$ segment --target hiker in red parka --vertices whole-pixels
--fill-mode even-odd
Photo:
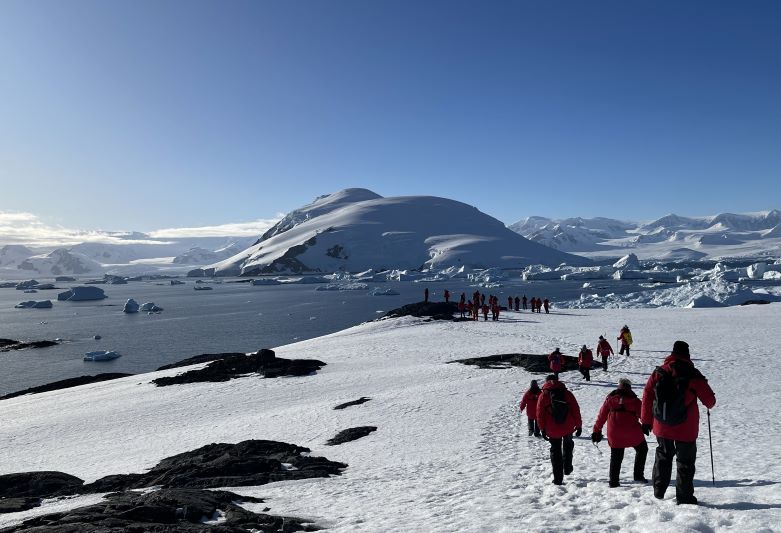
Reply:
[[[675,341],[671,355],[664,360],[663,366],[656,368],[647,381],[643,395],[641,419],[643,430],[646,434],[652,428],[658,442],[653,473],[654,496],[662,500],[671,479],[673,457],[676,456],[677,467],[676,488],[676,500],[678,504],[697,504],[697,500],[694,496],[693,478],[695,473],[696,451],[696,441],[699,429],[699,412],[697,400],[703,403],[707,409],[713,408],[716,402],[715,395],[704,376],[691,363],[688,343],[681,341]],[[670,383],[673,390],[660,397],[665,390],[664,383]],[[675,391],[683,389],[680,395]]]
[[[592,350],[588,349],[586,345],[583,345],[579,353],[578,358],[578,364],[580,373],[582,374],[586,381],[590,381],[590,371],[593,361],[593,355]]]
[[[449,290],[445,289],[443,295],[446,303],[449,303],[450,294]]]
[[[522,298],[522,304],[523,310],[527,310],[527,301],[528,301],[526,296],[525,294]]]
[[[614,353],[612,347],[609,343],[604,337],[600,335],[598,344],[596,348],[597,354],[601,356],[604,371],[607,371],[608,364],[608,357]]]
[[[543,304],[545,311],[545,313],[548,314],[549,312],[549,310],[550,302],[548,298],[546,298],[543,300]]]
[[[634,466],[634,480],[640,482],[647,483],[644,473],[645,464],[648,448],[639,420],[641,415],[641,401],[631,389],[631,383],[626,377],[619,380],[617,389],[608,394],[600,410],[593,428],[591,439],[595,444],[602,440],[602,428],[607,421],[607,437],[611,452],[609,471],[609,484],[611,488],[618,487],[621,467],[625,448],[634,448],[636,452]]]
[[[465,318],[465,309],[466,307],[464,301],[459,301],[458,305],[458,309],[460,313],[460,317],[463,318]]]
[[[563,476],[568,475],[573,471],[572,460],[574,445],[572,434],[580,436],[582,432],[582,421],[579,405],[573,394],[553,375],[549,375],[542,389],[543,393],[538,399],[537,406],[537,421],[543,438],[550,441],[550,455],[553,472],[553,483],[560,486],[563,482]]]
[[[494,321],[498,321],[501,310],[499,305],[497,301],[493,307],[492,312],[493,310],[493,319]]]
[[[536,297],[532,297],[529,302],[530,309],[532,313],[536,312]]]
[[[487,304],[483,304],[482,307],[482,313],[484,317],[484,321],[487,321],[488,319],[489,306]]]
[[[510,296],[508,296],[508,302],[507,309],[508,311],[512,311],[513,309],[513,298]]]
[[[526,410],[528,425],[528,435],[531,436],[540,437],[541,435],[539,427],[536,422],[537,410],[537,404],[538,398],[541,394],[541,390],[536,380],[532,380],[530,387],[523,396],[519,406],[522,413],[525,407]]]
[[[516,296],[514,300],[515,306],[514,305],[514,309],[517,313],[519,311],[520,301],[519,297]]]
[[[550,369],[554,374],[558,381],[559,374],[563,369],[565,360],[558,347],[556,347],[554,351],[548,356],[549,366]]]
[[[481,305],[485,305],[485,294],[483,293],[484,294],[480,294],[480,303]]]

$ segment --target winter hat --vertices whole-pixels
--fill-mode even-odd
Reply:
[[[626,378],[620,378],[618,382],[618,387],[621,389],[627,389],[627,390],[631,389],[632,384],[630,380]]]
[[[551,374],[546,377],[546,381],[558,381],[558,379],[555,374]]]
[[[604,338],[601,334],[599,337],[600,342],[602,340],[604,340]]]
[[[531,380],[531,382],[530,386],[534,388],[534,387],[538,387],[538,383],[537,380]]]
[[[583,345],[582,346],[581,350],[587,350],[587,346],[585,344]]]
[[[678,340],[680,341],[675,341],[672,352],[672,354],[680,356],[688,359],[690,356],[689,347],[688,343]]]

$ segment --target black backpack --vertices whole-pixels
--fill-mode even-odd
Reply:
[[[551,402],[551,413],[553,418],[556,423],[561,424],[566,421],[569,410],[569,406],[566,399],[566,393],[565,389],[557,388],[549,390]]]
[[[674,374],[665,370],[661,367],[657,367],[654,372],[659,376],[654,389],[653,414],[655,419],[666,425],[679,425],[687,420],[687,406],[685,402],[685,398],[691,376],[687,370],[676,365]]]

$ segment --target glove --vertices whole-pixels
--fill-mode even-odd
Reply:
[[[602,439],[603,441],[603,434],[600,432],[593,432],[591,435],[591,441],[596,444],[597,443],[601,442]]]
[[[542,437],[545,441],[549,441],[549,439],[545,431],[543,430],[541,433]]]
[[[582,429],[581,427],[577,427],[575,430],[575,435],[576,437],[580,437],[582,433]]]
[[[642,429],[643,433],[647,436],[650,435],[650,432],[652,428],[652,425],[648,424],[642,424]]]

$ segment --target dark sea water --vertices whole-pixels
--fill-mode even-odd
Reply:
[[[219,283],[210,291],[193,291],[193,280],[186,280],[186,284],[172,286],[167,282],[131,282],[126,285],[99,285],[110,298],[101,301],[81,302],[57,302],[57,290],[28,294],[12,289],[0,289],[0,337],[28,341],[60,338],[65,341],[59,346],[0,353],[0,395],[66,378],[104,372],[142,373],[197,354],[234,351],[245,352],[282,345],[331,333],[379,317],[382,313],[422,298],[424,288],[429,287],[432,300],[441,300],[445,287],[458,298],[462,291],[471,294],[476,288],[466,280],[443,283],[390,282],[369,284],[369,290],[317,291],[315,285],[252,286],[246,283]],[[498,295],[504,304],[508,295],[548,296],[553,301],[578,298],[583,282],[523,282],[519,280],[502,282],[504,287],[480,290]],[[127,298],[134,298],[138,303],[153,302],[165,310],[159,314],[123,314],[122,309]],[[92,350],[116,350],[123,356],[107,362],[84,362],[84,353]],[[30,300],[53,300],[54,309],[14,309],[15,303]],[[610,285],[604,292],[630,292],[636,285],[610,281],[599,285]],[[370,288],[395,289],[400,296],[371,296]],[[70,284],[59,284],[66,290]]]

